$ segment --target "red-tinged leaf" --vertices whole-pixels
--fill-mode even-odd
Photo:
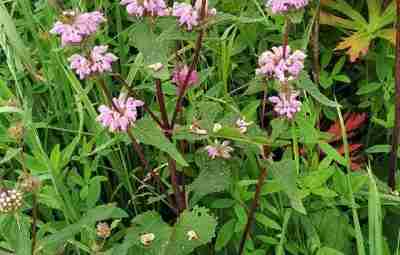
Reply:
[[[352,131],[359,128],[366,122],[367,118],[367,113],[353,113],[346,119],[346,123],[345,124],[347,132]]]
[[[355,162],[351,162],[351,168],[353,171],[357,171],[361,169],[361,164]]]
[[[363,34],[356,32],[351,35],[351,36],[343,38],[342,42],[339,43],[335,49],[336,50],[348,50],[345,52],[349,55],[351,63],[352,62],[354,62],[359,58],[367,54],[368,50],[369,50],[370,40],[369,36],[367,34]]]
[[[349,153],[355,152],[356,151],[360,149],[363,145],[364,144],[349,144]],[[340,153],[338,154],[344,155],[344,145],[342,145],[336,150]]]

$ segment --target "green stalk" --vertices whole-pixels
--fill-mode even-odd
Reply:
[[[300,166],[299,153],[299,149],[297,136],[296,131],[296,127],[294,122],[291,122],[291,130],[292,138],[293,150],[294,158],[296,166],[296,172],[298,176],[300,172]]]
[[[339,118],[341,129],[343,143],[344,147],[346,163],[347,174],[346,176],[350,199],[352,215],[355,228],[356,239],[358,255],[365,255],[364,241],[360,225],[358,214],[356,208],[356,204],[352,187],[351,176],[351,167],[350,154],[348,142],[346,129],[343,117],[340,108],[339,104],[337,104],[337,111]]]

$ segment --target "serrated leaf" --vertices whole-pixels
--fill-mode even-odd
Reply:
[[[232,182],[231,175],[231,169],[230,162],[225,160],[219,159],[209,161],[208,158],[205,160],[203,160],[200,166],[201,167],[201,171],[199,175],[190,186],[193,196],[190,201],[190,204],[193,205],[197,203],[200,199],[209,194],[214,193],[221,192],[229,188]],[[200,156],[206,157],[205,152]]]
[[[265,214],[257,213],[256,212],[255,217],[256,221],[262,224],[265,228],[269,228],[277,230],[281,230],[282,229],[280,225],[278,223],[264,215]]]

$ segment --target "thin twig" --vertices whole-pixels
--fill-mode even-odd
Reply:
[[[252,223],[253,223],[255,212],[258,206],[261,192],[261,189],[265,181],[267,175],[267,171],[265,167],[261,167],[261,171],[257,182],[255,194],[252,203],[250,210],[248,213],[248,218],[242,238],[240,242],[239,251],[238,255],[242,255],[244,250],[245,243],[250,232]]]
[[[396,33],[396,78],[395,76],[396,82],[396,90],[395,105],[396,109],[395,120],[395,124],[393,129],[392,140],[392,144],[390,156],[389,169],[389,173],[388,184],[391,189],[395,191],[396,183],[397,157],[398,147],[400,128],[400,0],[397,0],[397,10]]]
[[[264,93],[263,91],[262,107],[260,119],[261,124],[261,128],[264,129],[265,127],[265,115],[267,100],[267,84],[265,84]]]

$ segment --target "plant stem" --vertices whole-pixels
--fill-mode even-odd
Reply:
[[[298,176],[300,172],[299,149],[298,146],[298,141],[296,131],[296,127],[294,122],[295,121],[291,122],[291,130],[292,136],[293,150],[294,158],[296,166],[296,172]]]
[[[32,194],[32,225],[31,230],[32,234],[31,253],[33,255],[35,254],[36,245],[37,235],[37,217],[38,219],[37,211],[38,207],[37,202],[37,197],[36,192],[35,190]]]
[[[242,255],[244,250],[245,243],[249,234],[254,218],[255,212],[258,206],[261,192],[261,189],[265,181],[267,175],[267,171],[266,168],[262,167],[261,170],[257,183],[255,193],[250,210],[248,214],[248,219],[246,224],[245,229],[240,242],[239,251],[238,255]]]
[[[289,16],[285,16],[284,32],[283,35],[283,57],[285,60],[287,53],[288,44],[289,38],[289,31],[290,21],[288,17]]]
[[[313,55],[313,70],[314,82],[317,84],[321,83],[320,82],[320,66],[319,57],[320,53],[319,42],[320,22],[320,3],[318,0],[317,6],[315,19],[313,29],[312,43]]]
[[[170,126],[167,112],[166,107],[163,90],[162,89],[161,81],[160,79],[156,79],[155,84],[156,82],[156,94],[158,103],[160,108],[161,116],[163,124],[164,130],[165,132],[170,133]]]
[[[392,138],[392,144],[389,162],[389,173],[388,184],[391,189],[395,191],[396,185],[396,180],[397,160],[398,144],[399,140],[400,126],[400,0],[397,0],[397,9],[396,32],[396,76],[395,74],[396,83],[395,109],[396,112],[395,117],[395,124],[393,129]]]
[[[188,85],[192,73],[198,64],[200,55],[200,52],[202,45],[205,32],[205,28],[201,28],[197,38],[196,43],[194,54],[194,56],[188,73],[186,76],[185,80],[181,89],[180,89],[176,105],[175,110],[173,114],[170,128],[171,128],[172,131],[176,122],[178,113],[181,111],[183,101]],[[204,22],[206,15],[206,0],[202,0],[202,4],[200,16],[200,20]]]
[[[265,84],[264,93],[263,91],[262,107],[260,119],[261,124],[261,128],[264,129],[265,127],[265,113],[267,101],[267,84]]]

